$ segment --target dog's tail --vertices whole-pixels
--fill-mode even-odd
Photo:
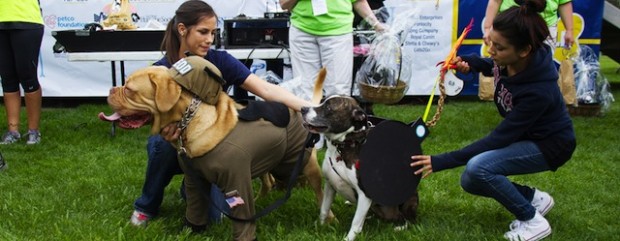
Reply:
[[[314,88],[314,91],[312,99],[312,103],[317,105],[321,103],[320,102],[323,96],[323,85],[326,75],[326,68],[322,67],[324,68],[321,68],[319,73],[318,73]]]

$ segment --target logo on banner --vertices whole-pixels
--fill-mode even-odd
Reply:
[[[50,15],[43,16],[44,22],[44,24],[48,27],[52,29],[58,28],[63,29],[82,29],[86,23],[87,22],[82,22],[77,20],[74,16],[61,16],[53,15],[54,14]]]
[[[56,27],[57,23],[57,16],[55,15],[46,15],[48,16],[44,16],[43,21],[44,19],[44,24],[48,27],[54,29]]]

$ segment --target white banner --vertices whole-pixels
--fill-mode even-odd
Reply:
[[[45,26],[45,32],[41,48],[41,54],[39,64],[39,80],[42,86],[44,97],[83,97],[88,96],[99,97],[106,96],[112,84],[111,62],[98,62],[68,61],[66,53],[53,53],[53,46],[56,41],[52,35],[52,31],[73,29],[82,29],[85,24],[101,21],[113,0],[42,0],[41,4]],[[439,7],[434,6],[438,2],[434,0],[419,0],[415,1],[405,0],[396,1],[392,0],[386,0],[386,7],[391,2],[405,2],[407,7],[399,7],[396,11],[411,11],[415,9],[419,12],[403,43],[403,64],[410,67],[409,89],[406,95],[429,95],[439,72],[439,68],[434,66],[439,62],[449,53],[454,36],[454,30],[450,26],[455,25],[454,17],[455,1],[451,0],[439,1]],[[262,17],[265,11],[281,11],[277,0],[207,0],[214,8],[219,17],[226,19],[243,14],[249,17]],[[175,9],[185,0],[129,0],[130,4],[140,17],[138,27],[144,27],[149,20],[156,20],[165,25],[174,14]],[[129,74],[138,69],[151,64],[145,61],[125,61],[125,73]],[[116,62],[117,84],[120,84],[120,66]],[[447,79],[455,77],[448,73]]]
[[[106,13],[107,8],[115,0],[42,0],[41,5],[43,18],[45,23],[45,30],[39,63],[39,79],[43,92],[43,96],[50,97],[60,97],[107,96],[112,83],[111,62],[69,62],[65,53],[53,53],[53,46],[56,41],[52,35],[52,31],[73,29],[82,29],[87,23],[99,22]],[[207,0],[214,8],[219,17],[230,18],[242,14],[251,17],[261,17],[266,10],[280,9],[275,0]],[[149,20],[156,20],[165,25],[174,14],[174,12],[184,0],[129,0],[130,4],[140,17],[137,27],[144,27]],[[125,73],[129,74],[137,69],[151,64],[150,62],[140,61],[125,62]],[[116,69],[117,75],[120,75],[120,68],[117,62]],[[117,84],[120,84],[120,76],[117,76]]]
[[[403,42],[402,64],[409,73],[400,74],[410,79],[403,79],[410,85],[406,95],[430,95],[433,87],[439,74],[439,67],[436,67],[437,63],[444,60],[449,53],[451,49],[453,37],[453,24],[455,20],[454,10],[459,7],[454,5],[456,1],[450,0],[439,1],[431,0],[409,1],[411,0],[386,0],[384,6],[394,8],[396,17],[410,13],[414,13],[411,18],[406,20],[407,30]],[[457,77],[451,74],[446,74],[446,80]],[[393,24],[403,24],[402,20]],[[438,89],[434,94],[439,94]]]

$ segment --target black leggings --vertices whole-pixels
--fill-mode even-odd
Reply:
[[[20,83],[26,93],[37,91],[40,87],[37,70],[41,44],[44,32],[44,28],[38,28],[36,29],[0,29],[0,76],[2,83],[3,92],[7,93],[18,92]]]

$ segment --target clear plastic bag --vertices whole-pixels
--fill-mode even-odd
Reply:
[[[369,55],[363,63],[357,74],[358,81],[373,86],[396,86],[397,81],[400,77],[401,71],[401,63],[402,57],[401,44],[395,36],[383,34],[376,37],[371,46]]]
[[[380,13],[380,19],[385,19],[385,30],[376,34],[370,44],[370,50],[366,58],[356,73],[356,82],[360,89],[360,93],[363,98],[372,102],[385,103],[394,103],[399,101],[407,91],[409,86],[408,83],[410,72],[409,66],[403,64],[403,59],[408,57],[403,56],[403,43],[410,27],[414,24],[417,13],[417,8],[410,11],[402,11],[398,14],[394,14],[394,8],[387,8],[385,7],[375,12]]]
[[[604,114],[609,108],[610,104],[615,100],[609,88],[609,83],[606,77],[601,72],[597,54],[589,47],[584,45],[585,46],[580,46],[577,57],[574,58],[574,71],[577,103],[580,104],[590,105],[597,104],[601,106],[601,110]]]

